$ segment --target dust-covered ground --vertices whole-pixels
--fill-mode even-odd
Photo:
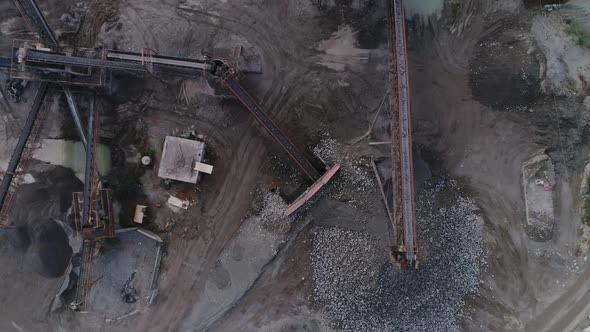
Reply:
[[[307,186],[301,174],[255,121],[207,75],[189,81],[176,77],[133,76],[125,73],[114,74],[108,87],[97,91],[102,115],[103,142],[111,147],[115,170],[130,170],[137,177],[131,185],[141,194],[116,198],[121,226],[136,203],[150,205],[149,227],[164,237],[166,252],[162,261],[158,295],[152,303],[126,318],[106,321],[49,309],[73,251],[67,213],[72,192],[83,185],[68,170],[38,164],[28,171],[36,182],[22,185],[13,210],[18,227],[2,233],[0,256],[7,285],[0,293],[3,310],[0,330],[26,330],[193,331],[307,330],[396,331],[462,330],[471,331],[527,330],[567,331],[586,326],[588,313],[586,252],[577,251],[581,201],[578,191],[587,157],[588,90],[590,50],[573,39],[568,25],[579,16],[580,27],[588,34],[585,1],[575,0],[551,13],[515,0],[466,0],[458,8],[449,1],[432,1],[407,22],[414,139],[417,157],[419,236],[421,265],[418,271],[403,271],[389,262],[390,229],[371,163],[374,158],[385,185],[390,181],[389,146],[366,144],[389,139],[389,109],[381,104],[387,89],[387,35],[383,1],[325,1],[321,8],[309,1],[91,0],[75,2],[39,2],[63,43],[135,51],[147,46],[160,54],[199,58],[215,49],[241,46],[258,73],[245,74],[243,82],[304,152],[328,163],[342,163],[342,170],[314,201],[290,219],[280,218],[280,210]],[[524,231],[525,207],[521,183],[521,164],[542,149],[555,165],[555,181],[552,185],[555,218],[552,237],[547,242],[534,242]],[[191,131],[205,135],[215,172],[197,185],[161,186],[156,173],[164,136]],[[8,161],[29,103],[11,104],[3,97],[0,166]],[[12,4],[3,4],[0,46],[8,46],[14,38],[31,37]],[[67,118],[56,116],[67,111],[57,91],[51,104],[52,119],[42,136],[55,138],[76,137]],[[164,204],[169,194],[189,199],[191,205],[187,211],[174,211]],[[154,168],[137,167],[138,154],[149,152],[157,160]],[[33,84],[24,95],[30,103]]]

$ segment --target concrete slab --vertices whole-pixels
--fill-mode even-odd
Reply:
[[[204,155],[204,150],[205,146],[204,142],[187,139],[171,136],[166,136],[164,143],[163,150],[158,172],[158,177],[168,179],[190,183],[195,183],[198,181],[200,172],[194,170],[193,167],[194,162],[202,162]]]
[[[156,291],[152,289],[153,280],[158,272],[157,263],[161,254],[160,248],[161,242],[155,240],[155,237],[150,237],[135,229],[117,233],[117,238],[106,241],[102,247],[98,256],[94,258],[94,262],[92,266],[92,280],[95,284],[91,287],[87,301],[86,310],[105,317],[113,319],[129,313],[135,310],[140,310],[149,304],[151,296]],[[137,299],[136,303],[126,303],[123,299],[121,292],[127,282],[136,291]]]
[[[555,220],[554,215],[553,192],[553,187],[555,184],[555,174],[554,167],[549,157],[543,151],[539,151],[532,157],[523,163],[522,168],[522,181],[524,195],[526,216],[525,229],[529,238],[538,241],[547,241],[552,237]]]

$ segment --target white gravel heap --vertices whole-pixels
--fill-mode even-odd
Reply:
[[[269,192],[264,195],[263,203],[262,206],[257,212],[258,217],[264,222],[271,223],[283,218],[283,214],[288,206],[279,194],[275,192]]]
[[[464,297],[469,293],[478,292],[480,259],[482,255],[481,233],[482,224],[471,201],[458,195],[456,185],[448,181],[430,185],[418,196],[420,246],[423,250],[422,256],[427,256],[418,271],[402,271],[388,263],[386,254],[370,235],[336,228],[318,229],[315,234],[312,255],[315,300],[321,304],[336,329],[351,331],[453,331],[458,329],[457,316],[464,303]],[[442,198],[448,206],[439,208],[437,198]]]
[[[313,147],[312,151],[315,156],[320,159],[329,164],[333,164],[338,162],[341,158],[342,151],[343,147],[333,138],[327,136],[322,138],[318,144]]]
[[[317,145],[313,147],[312,152],[314,156],[324,162],[329,166],[339,163],[341,167],[336,176],[325,186],[306,204],[297,212],[301,213],[307,211],[318,200],[326,196],[331,199],[346,202],[351,206],[359,209],[363,207],[371,204],[375,197],[371,195],[377,191],[375,178],[369,158],[363,157],[351,158],[343,158],[345,153],[346,147],[326,133]]]

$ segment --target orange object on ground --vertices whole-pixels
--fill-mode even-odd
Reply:
[[[339,164],[336,164],[310,187],[285,210],[284,216],[288,216],[294,212],[306,202],[314,196],[335,174],[339,170],[340,166]]]

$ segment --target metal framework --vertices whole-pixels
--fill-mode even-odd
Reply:
[[[70,63],[47,63],[29,58],[26,56],[36,52],[44,52],[65,57],[70,57],[86,59],[94,59],[99,60],[104,58],[104,51],[100,49],[61,47],[59,54],[53,49],[46,48],[43,44],[36,41],[15,39],[12,46],[12,52],[16,55],[10,58],[10,78],[36,81],[41,81],[62,84],[88,86],[101,86],[105,84],[105,67],[92,67],[74,62]]]
[[[231,93],[235,95],[257,120],[271,135],[281,146],[288,154],[291,158],[309,179],[315,182],[321,177],[321,175],[308,159],[304,157],[302,153],[297,148],[267,114],[255,101],[235,79],[232,74],[222,75],[224,83]]]
[[[30,111],[20,135],[17,144],[10,160],[8,166],[0,184],[0,225],[7,226],[10,208],[15,190],[15,188],[11,188],[17,169],[30,140],[31,137],[36,137],[40,129],[41,123],[38,119],[44,98],[48,90],[48,84],[42,82],[36,94]]]
[[[63,88],[70,111],[71,114],[79,134],[81,140],[85,148],[87,148],[87,143],[86,138],[79,113],[75,103],[73,97],[70,87],[64,86]]]
[[[392,251],[398,256],[403,256],[402,264],[416,265],[417,261],[416,217],[415,206],[415,196],[412,147],[410,92],[405,29],[404,0],[390,0],[388,4],[387,18],[388,22],[390,85],[389,101],[391,114],[392,150],[392,178],[394,198],[392,203],[394,221],[395,245]],[[397,224],[401,222],[401,234],[398,235]]]
[[[102,50],[61,48],[58,42],[34,0],[14,0],[17,6],[33,31],[36,31],[47,48],[38,43],[27,41],[14,41],[13,50],[18,56],[10,59],[11,77],[46,82],[87,85],[104,85],[105,70],[119,70],[135,72],[161,72],[192,76],[198,76],[205,72],[210,72],[219,77],[232,94],[236,96],[262,126],[271,134],[308,178],[316,183],[289,208],[293,211],[303,204],[337,172],[339,165],[335,165],[331,170],[322,175],[309,160],[296,147],[260,106],[237,81],[237,59],[242,49],[237,47],[221,71],[219,61],[205,61],[161,56],[148,49],[142,49],[141,54],[111,51],[106,54]],[[75,222],[78,232],[82,234],[84,241],[76,299],[71,308],[78,310],[83,309],[91,286],[91,267],[95,249],[100,239],[115,236],[114,228],[111,191],[102,187],[95,161],[97,140],[99,135],[99,123],[94,103],[94,96],[90,96],[90,104],[88,118],[88,129],[85,136],[80,116],[79,116],[70,90],[66,87],[64,92],[82,141],[85,142],[86,154],[85,186],[83,192],[73,194]],[[36,119],[42,102],[48,87],[48,83],[42,83],[36,98],[0,188],[0,206],[4,205],[7,193]],[[7,65],[7,59],[0,59],[0,65]]]
[[[40,39],[46,43],[56,48],[60,46],[57,39],[47,23],[41,11],[34,0],[14,0],[17,7],[21,13],[27,24],[30,30],[35,32],[39,34]]]
[[[142,64],[148,73],[153,74],[153,55],[158,53],[149,48],[142,48],[141,55],[141,62]]]
[[[84,240],[82,245],[80,271],[77,285],[76,290],[75,298],[74,302],[69,305],[73,310],[80,311],[85,308],[87,298],[92,284],[91,280],[92,274],[92,264],[95,250],[96,246],[96,242],[89,240]]]

